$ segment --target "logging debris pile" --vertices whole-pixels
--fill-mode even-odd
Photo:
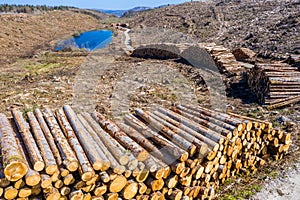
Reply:
[[[178,105],[169,110],[161,108],[151,113],[136,108],[135,114],[129,114],[124,117],[124,122],[113,122],[96,112],[91,114],[85,113],[76,114],[70,106],[65,106],[54,113],[47,107],[42,111],[37,109],[33,112],[22,113],[16,108],[12,109],[12,120],[0,113],[1,162],[0,171],[0,196],[9,199],[33,197],[44,198],[49,200],[58,199],[144,199],[213,199],[217,188],[228,178],[237,174],[249,174],[257,171],[261,165],[265,165],[268,158],[281,159],[288,151],[291,141],[290,134],[273,128],[271,123],[234,114],[209,110],[205,108],[186,105]]]
[[[284,63],[266,63],[262,64],[256,64],[255,67],[248,71],[247,78],[248,84],[251,90],[256,96],[261,104],[263,104],[269,109],[273,109],[289,105],[296,103],[300,101],[300,71],[296,68]]]

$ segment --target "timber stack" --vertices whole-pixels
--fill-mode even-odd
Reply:
[[[296,68],[284,63],[265,63],[263,64],[257,64],[248,72],[247,77],[248,84],[251,90],[256,96],[259,102],[265,105],[269,109],[273,109],[289,105],[294,104],[300,101],[300,71]]]
[[[240,64],[236,59],[234,55],[231,51],[231,50],[223,46],[215,44],[216,43],[199,43],[199,46],[205,49],[211,55],[215,62],[221,73],[236,74],[240,75],[239,74],[244,70],[242,70],[242,66]]]
[[[113,122],[99,113],[75,113],[70,106],[65,106],[55,112],[47,108],[42,111],[37,109],[33,112],[22,113],[16,108],[12,109],[12,119],[0,114],[1,159],[0,166],[0,197],[6,199],[46,199],[50,200],[63,199],[101,199],[115,200],[120,199],[173,199],[177,200],[206,199],[213,199],[217,188],[229,178],[238,174],[248,174],[256,172],[260,166],[265,165],[269,157],[273,157],[277,160],[282,158],[288,151],[291,141],[290,134],[274,128],[271,123],[242,116],[236,114],[219,112],[196,106],[184,105],[176,105],[169,110],[162,108],[152,112],[136,109],[134,114],[129,114],[124,117],[124,121]]]

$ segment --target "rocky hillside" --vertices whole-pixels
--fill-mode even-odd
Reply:
[[[222,1],[193,2],[163,8],[145,12],[139,12],[131,21],[132,27],[159,27],[174,28],[179,31],[187,33],[197,37],[202,42],[215,42],[231,48],[240,47],[247,47],[257,52],[261,56],[268,57],[276,55],[288,53],[295,54],[300,54],[300,0],[274,0],[270,1],[256,0],[244,0],[246,1],[232,0]]]
[[[66,36],[71,35],[75,32],[87,31],[87,30],[99,28],[99,21],[95,18],[86,14],[69,11],[51,11],[38,15],[24,14],[4,14],[0,15],[0,64],[7,64],[13,62],[18,58],[31,56],[38,50],[49,48],[52,41],[60,39]]]

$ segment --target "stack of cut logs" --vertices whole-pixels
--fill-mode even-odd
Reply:
[[[37,109],[33,112],[22,113],[16,108],[12,109],[12,118],[8,119],[5,115],[0,114],[1,159],[0,182],[0,197],[7,199],[46,199],[50,200],[63,199],[112,199],[173,199],[177,200],[206,199],[213,199],[217,188],[227,179],[236,174],[249,174],[257,171],[258,167],[265,164],[269,156],[279,160],[287,153],[291,143],[290,134],[274,129],[270,123],[233,114],[209,110],[205,108],[186,105],[178,105],[169,110],[161,108],[153,112],[148,112],[138,109],[132,114],[126,115],[123,122],[113,122],[107,119],[99,113],[84,113],[76,114],[70,106],[65,106],[54,113],[47,108],[42,111]]]
[[[214,43],[199,43],[199,46],[205,48],[213,58],[221,73],[229,73],[231,74],[238,73],[240,72],[242,68],[238,61],[237,61],[235,57],[232,53],[230,49],[226,48],[223,46],[217,45]]]
[[[300,101],[300,73],[297,68],[296,68],[284,63],[266,63],[264,64],[258,64],[248,72],[248,84],[253,93],[255,94],[259,101],[261,103],[266,105],[268,109],[273,109],[296,103]]]

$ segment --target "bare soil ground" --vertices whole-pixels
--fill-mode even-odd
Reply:
[[[140,12],[129,22],[135,27],[143,26],[146,27],[157,27],[177,30],[197,37],[202,42],[214,42],[230,48],[242,47],[247,47],[253,50],[262,56],[271,56],[288,53],[300,54],[300,13],[299,15],[300,4],[298,0],[289,0],[259,1],[245,0],[242,1],[232,0],[223,1],[219,0],[213,0],[211,1],[198,1],[170,6],[164,8]]]
[[[42,14],[35,15],[27,14],[0,14],[0,61],[1,67],[6,64],[14,62],[19,58],[31,56],[38,50],[48,49],[54,46],[52,42],[58,39],[62,39],[62,37],[71,36],[72,34],[93,29],[101,28],[99,21],[88,15],[77,13],[70,11],[52,11]]]

